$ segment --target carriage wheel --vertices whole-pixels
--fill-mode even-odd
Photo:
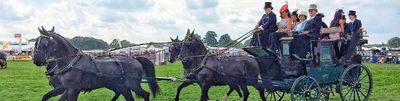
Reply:
[[[371,93],[373,85],[372,75],[370,71],[366,66],[362,65],[351,65],[353,66],[349,66],[343,73],[340,80],[339,79],[340,93],[341,98],[343,101],[346,100],[352,100],[363,101],[367,101]]]
[[[298,78],[297,78],[294,82],[291,88],[291,100],[294,101],[305,101],[303,100],[312,101],[319,101],[321,89],[317,81],[313,78],[309,76],[302,76]]]
[[[266,97],[267,101],[281,101],[283,98],[285,94],[284,92],[275,91],[273,92],[269,92],[267,91]]]
[[[322,87],[321,90],[321,100],[319,101],[329,101],[330,95],[332,92],[332,87],[330,86],[324,86],[326,87]]]

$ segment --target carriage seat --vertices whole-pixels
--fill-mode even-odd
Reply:
[[[332,27],[330,28],[321,28],[321,32],[320,36],[329,36],[329,39],[320,39],[323,41],[339,41],[337,40],[341,39],[340,32],[340,27]]]
[[[290,41],[294,39],[293,37],[282,37],[281,36],[280,41]]]
[[[302,58],[300,57],[296,54],[292,54],[293,58],[300,61],[307,62],[312,61],[314,59]]]

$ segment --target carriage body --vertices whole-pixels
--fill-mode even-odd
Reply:
[[[283,97],[284,93],[291,93],[292,100],[295,100],[299,96],[314,96],[314,99],[321,99],[329,100],[329,94],[333,93],[332,86],[337,84],[336,92],[341,95],[342,100],[352,100],[352,98],[348,99],[348,95],[343,93],[347,86],[350,90],[355,89],[359,89],[366,85],[367,93],[363,96],[357,98],[361,100],[367,100],[371,92],[372,86],[372,77],[369,69],[359,62],[354,62],[346,63],[338,59],[339,55],[335,53],[334,44],[338,42],[343,42],[344,36],[336,40],[313,40],[311,47],[312,57],[311,59],[303,59],[298,57],[294,57],[291,51],[291,45],[293,38],[285,37],[281,39],[280,53],[275,53],[259,47],[244,48],[245,51],[256,58],[261,68],[267,68],[266,74],[272,84],[273,91],[269,91],[269,95],[278,95],[278,99]],[[362,45],[367,43],[369,40],[363,39],[366,33],[363,32],[359,44],[357,49],[360,50]],[[367,84],[358,83],[366,77],[368,82]],[[305,85],[308,90],[303,90]],[[311,95],[313,91],[316,95]],[[359,97],[361,94],[356,93]],[[357,95],[354,93],[353,97]],[[351,81],[351,83],[345,81]],[[276,93],[281,92],[282,94]]]

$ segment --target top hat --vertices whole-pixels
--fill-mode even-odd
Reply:
[[[352,10],[350,10],[348,15],[350,16],[351,15],[356,16],[356,11]]]
[[[317,10],[317,5],[315,4],[310,4],[309,10],[313,9],[316,10]]]
[[[265,4],[264,8],[269,8],[273,9],[272,4],[271,2],[265,2]]]

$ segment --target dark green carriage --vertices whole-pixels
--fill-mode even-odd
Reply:
[[[317,47],[312,50],[315,57],[308,59],[302,59],[290,53],[290,44],[293,38],[283,38],[281,41],[281,51],[279,55],[259,47],[244,48],[245,51],[254,56],[255,56],[261,67],[262,68],[268,68],[267,75],[272,84],[272,90],[268,91],[267,96],[267,100],[281,100],[285,93],[290,93],[292,101],[303,100],[329,100],[329,95],[335,92],[339,94],[342,100],[346,101],[349,100],[358,100],[367,101],[371,93],[373,84],[371,72],[369,70],[366,66],[358,62],[345,63],[338,60],[333,47],[333,43],[340,40],[329,41],[315,40],[314,43],[317,43]],[[360,46],[365,43],[365,39],[360,40]]]

